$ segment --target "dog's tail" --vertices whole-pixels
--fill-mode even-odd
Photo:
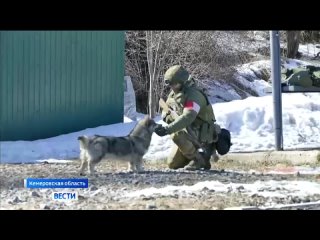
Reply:
[[[81,149],[82,148],[87,148],[89,144],[89,138],[87,136],[83,135],[84,136],[79,136],[78,139],[80,142]]]

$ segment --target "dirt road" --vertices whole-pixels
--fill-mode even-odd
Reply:
[[[319,174],[304,174],[287,172],[289,174],[266,174],[267,170],[273,169],[275,166],[243,166],[232,163],[216,163],[210,171],[194,171],[168,170],[165,164],[146,164],[144,173],[137,174],[125,172],[127,165],[111,162],[104,162],[97,166],[97,176],[89,177],[89,189],[68,189],[68,191],[77,191],[79,196],[77,201],[59,202],[51,198],[51,193],[62,189],[30,189],[24,188],[24,178],[81,178],[78,174],[79,162],[75,160],[69,163],[31,164],[0,164],[0,209],[7,209],[144,209],[223,209],[232,207],[245,206],[253,208],[286,209],[319,209],[320,193],[320,183]],[[289,206],[274,208],[280,204],[292,204]]]

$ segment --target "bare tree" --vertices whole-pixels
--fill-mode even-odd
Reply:
[[[313,44],[319,43],[320,39],[320,31],[311,31],[305,30],[307,31],[301,31],[300,40],[301,43],[315,43]]]
[[[154,87],[155,76],[155,72],[156,68],[155,67],[157,59],[154,59],[153,49],[155,44],[155,42],[154,35],[152,31],[147,31],[146,34],[146,40],[147,46],[146,46],[149,75],[149,85],[148,104],[149,115],[152,119],[155,115],[155,109],[154,104],[155,100],[154,95],[154,91],[153,87]],[[156,43],[157,47],[156,54],[155,58],[157,58],[157,55],[161,39],[160,40],[157,44]]]
[[[162,41],[163,33],[161,30],[158,34],[155,32],[151,31],[147,31],[146,34],[146,40],[147,46],[146,46],[149,75],[149,85],[148,104],[148,108],[150,117],[152,118],[155,116],[156,112],[156,99],[158,99],[158,91],[159,85],[156,83],[160,81],[159,80],[160,72],[163,66],[162,61],[165,57],[165,53],[161,53],[160,51],[162,46]]]
[[[297,55],[299,47],[300,39],[300,35],[301,31],[287,31],[287,57],[290,58],[295,58]]]
[[[137,107],[137,111],[142,112],[148,112],[147,107],[144,103],[148,96],[148,71],[146,49],[146,42],[145,31],[127,31],[125,35],[126,36],[125,57],[125,65],[126,75],[130,75],[133,83],[134,88],[136,95]]]
[[[225,77],[229,78],[234,70],[234,66],[247,61],[247,56],[242,50],[242,45],[246,45],[241,42],[243,32],[198,31],[139,31],[131,32],[126,33],[127,38],[126,49],[126,73],[132,76],[134,86],[137,96],[137,100],[141,99],[150,116],[154,116],[156,112],[159,98],[164,97],[168,93],[169,89],[165,87],[162,78],[165,71],[172,65],[179,64],[185,67],[197,81],[202,88],[207,88],[203,80],[212,79],[221,79]],[[237,48],[233,47],[237,44]]]

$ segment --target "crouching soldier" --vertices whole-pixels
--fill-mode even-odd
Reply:
[[[216,153],[215,144],[218,140],[218,136],[221,131],[219,125],[215,124],[216,119],[211,105],[208,100],[207,96],[203,92],[197,88],[194,80],[184,68],[178,65],[170,67],[165,73],[164,78],[165,84],[170,86],[171,90],[165,103],[167,107],[163,107],[162,115],[163,119],[169,125],[165,126],[159,125],[155,130],[156,134],[160,136],[170,135],[175,144],[168,158],[168,166],[172,169],[184,168],[187,170],[196,170],[203,169],[207,170],[211,168],[210,160],[211,156],[218,161],[218,156]]]

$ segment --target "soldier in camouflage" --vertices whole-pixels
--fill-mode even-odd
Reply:
[[[203,169],[207,170],[211,168],[210,159],[212,155],[216,161],[217,157],[214,143],[217,142],[220,129],[219,125],[215,124],[215,116],[211,105],[208,100],[207,96],[203,92],[197,88],[193,79],[185,69],[177,64],[169,68],[165,73],[164,78],[165,84],[169,85],[171,89],[166,102],[171,109],[177,113],[178,117],[174,120],[171,114],[163,111],[162,114],[163,120],[169,125],[165,126],[159,125],[154,132],[160,136],[164,136],[169,134],[175,144],[168,158],[168,166],[172,169],[184,168],[188,170],[194,170]],[[194,143],[198,142],[201,146]],[[192,138],[197,141],[191,141]]]

